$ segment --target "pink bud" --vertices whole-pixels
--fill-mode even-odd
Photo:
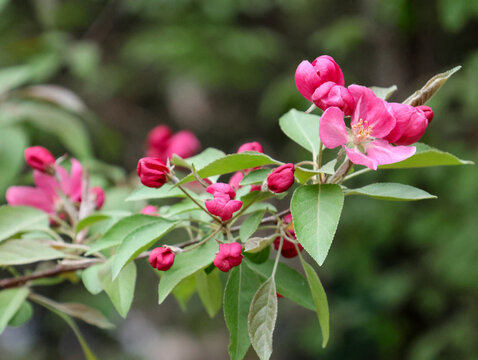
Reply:
[[[241,145],[237,151],[237,153],[241,153],[247,151],[253,151],[261,153],[263,153],[263,149],[260,143],[256,142],[251,142]]]
[[[240,187],[240,183],[244,177],[244,175],[240,170],[233,175],[229,181],[229,185],[234,189],[237,191],[241,186]]]
[[[41,146],[35,146],[26,148],[24,153],[27,164],[34,169],[38,170],[45,173],[45,172],[52,173],[55,160],[54,156],[45,148]]]
[[[94,195],[96,197],[94,197],[97,211],[98,210],[101,209],[102,205],[103,206],[105,199],[105,193],[103,189],[101,187],[97,186],[92,188],[91,187],[90,193]]]
[[[226,194],[231,198],[229,199],[234,199],[236,195],[235,191],[234,190],[229,184],[221,183],[216,183],[209,186],[208,187],[206,191],[211,194],[215,195],[217,193],[222,193]]]
[[[154,216],[159,216],[159,214],[157,212],[157,207],[152,205],[146,205],[141,211],[142,214]]]
[[[330,81],[323,84],[316,89],[312,96],[312,99],[316,106],[325,111],[328,108],[333,106],[337,107],[343,111],[347,116],[352,114],[355,108],[355,102],[354,98],[347,88]]]
[[[284,239],[281,251],[281,255],[286,258],[291,258],[297,256],[298,254],[295,244],[290,241],[286,239]],[[277,237],[274,241],[274,247],[277,251],[279,249],[281,237]],[[296,244],[301,252],[303,249],[302,245],[299,243],[300,244]],[[295,234],[294,237],[295,239]]]
[[[232,268],[239,265],[242,261],[243,255],[241,254],[242,248],[241,244],[235,242],[233,243],[219,244],[219,251],[216,255],[214,261],[214,265],[220,270],[224,272],[228,272]]]
[[[431,107],[424,105],[419,105],[421,106],[417,106],[416,109],[421,110],[425,115],[428,120],[428,124],[429,123],[433,120],[434,114],[434,113]]]
[[[294,182],[294,166],[291,162],[280,166],[273,171],[267,178],[267,183],[269,190],[275,193],[279,193],[283,192],[287,190],[291,187]]]
[[[137,169],[137,173],[140,178],[142,184],[148,187],[158,188],[165,184],[168,180],[167,175],[169,172],[168,168],[160,159],[151,157],[143,157],[138,162]]]
[[[169,270],[172,266],[174,262],[175,256],[174,252],[170,249],[166,247],[159,247],[152,250],[149,257],[149,262],[152,267],[158,270],[165,271]]]
[[[312,102],[312,96],[317,88],[324,83],[329,81],[337,84],[338,85],[344,86],[344,79],[343,74],[340,68],[333,58],[326,55],[324,55],[317,58],[311,63],[305,60],[300,63],[295,74],[295,80],[298,91],[308,100]]]
[[[188,131],[180,131],[171,137],[169,143],[167,150],[167,157],[171,159],[174,153],[182,158],[188,158],[198,153],[201,147],[199,140],[195,136],[192,132]]]
[[[231,186],[227,184],[221,183],[218,183],[211,185],[207,188],[206,192],[213,194],[214,199],[205,201],[205,205],[208,211],[212,214],[220,217],[222,221],[226,221],[232,218],[233,213],[239,210],[243,205],[242,201],[237,200],[233,200],[236,196],[235,192]]]
[[[172,133],[169,127],[165,125],[160,125],[153,128],[148,134],[147,139],[147,143],[149,147],[154,149],[158,152],[162,153],[165,152],[168,146],[170,137],[171,137]]]
[[[394,127],[384,139],[391,143],[398,145],[410,145],[418,141],[423,135],[428,125],[429,121],[425,112],[418,108],[409,105],[397,103],[388,103],[387,105],[390,113],[394,118],[396,122]]]

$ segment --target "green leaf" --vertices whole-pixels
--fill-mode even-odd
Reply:
[[[78,340],[81,346],[85,356],[87,360],[98,360],[94,354],[88,345],[75,322],[71,317],[52,306],[47,302],[43,301],[47,298],[34,294],[30,295],[30,299],[45,307],[60,317],[70,326]]]
[[[244,176],[240,183],[241,186],[244,186],[256,184],[260,184],[264,182],[272,171],[272,169],[265,168],[267,169],[259,169],[251,172]]]
[[[37,230],[40,229],[47,229],[49,225],[48,217],[46,213],[33,207],[21,206],[0,206],[0,242],[18,233],[27,231],[33,229]]]
[[[25,300],[21,305],[19,309],[15,314],[10,320],[8,324],[8,326],[13,326],[13,327],[22,325],[29,321],[33,315],[33,308],[31,304],[27,301]]]
[[[60,258],[64,258],[65,254],[50,247],[50,246],[43,242],[30,239],[21,239],[19,240],[10,240],[0,244],[0,266],[11,265],[17,265],[33,263],[35,262]]]
[[[136,266],[134,262],[128,263],[121,271],[114,281],[112,275],[112,258],[104,264],[98,272],[99,279],[102,286],[120,315],[125,319],[133,301],[136,278]]]
[[[319,278],[317,274],[311,265],[306,262],[300,257],[302,265],[306,274],[307,279],[312,295],[320,325],[322,333],[323,339],[322,345],[324,348],[327,344],[329,337],[329,311],[327,299],[326,294],[321,283]]]
[[[0,174],[3,174],[0,177],[0,198],[3,197],[8,186],[16,179],[24,165],[24,151],[28,144],[28,140],[24,132],[14,127],[8,127],[2,129],[0,132]]]
[[[103,264],[98,264],[89,267],[82,272],[82,281],[85,287],[90,293],[94,295],[99,294],[102,290],[103,292],[103,288],[100,282],[98,272],[101,268]]]
[[[414,144],[417,149],[416,154],[409,158],[400,162],[379,166],[380,169],[414,168],[438,166],[463,165],[474,164],[472,161],[462,160],[447,152],[444,152],[421,143]]]
[[[102,221],[107,220],[112,217],[111,216],[111,215],[100,213],[96,213],[84,218],[79,221],[76,227],[76,231],[77,233],[86,228],[96,223]]]
[[[230,272],[224,291],[224,315],[226,324],[229,330],[230,336],[229,353],[231,360],[242,360],[244,357],[250,345],[250,341],[248,333],[248,324],[247,320],[250,306],[253,296],[259,287],[261,282],[255,273],[247,266],[244,263],[239,266],[233,268]]]
[[[79,159],[92,158],[91,150],[92,148],[86,128],[79,118],[73,114],[51,105],[29,102],[20,102],[18,103],[4,103],[0,109],[0,127],[25,121],[40,129],[57,137],[62,143],[67,148]]]
[[[15,315],[20,308],[27,297],[29,292],[28,288],[24,287],[19,287],[0,291],[0,334],[2,333],[9,322]]]
[[[316,155],[319,153],[320,144],[319,131],[319,126],[320,116],[309,114],[293,109],[292,109],[280,118],[279,122],[281,129],[288,137],[307,150]]]
[[[265,211],[259,211],[254,213],[245,220],[241,225],[239,233],[241,241],[244,242],[256,231],[265,213]]]
[[[136,189],[135,189],[131,195],[127,197],[125,201],[130,201],[149,200],[154,199],[173,198],[178,197],[183,198],[187,196],[178,188],[170,184],[165,184],[159,188],[152,188],[141,185]]]
[[[268,360],[272,353],[272,338],[277,316],[277,301],[276,288],[274,278],[271,277],[259,287],[251,303],[248,316],[248,323],[249,335],[253,348],[261,360]]]
[[[267,246],[265,247],[259,251],[253,253],[251,252],[245,252],[245,256],[250,262],[261,264],[267,261],[270,257],[271,247]]]
[[[88,255],[112,247],[116,246],[121,244],[127,236],[143,226],[148,224],[152,224],[160,221],[158,217],[155,217],[142,214],[137,214],[124,218],[119,221],[114,225],[98,240],[92,245],[90,250],[85,254]]]
[[[459,70],[461,69],[461,66],[457,66],[443,73],[438,74],[429,79],[425,85],[414,93],[402,103],[407,104],[414,106],[424,105],[428,100],[432,98],[434,94],[438,91],[451,76]]]
[[[0,94],[13,89],[26,83],[30,80],[32,76],[32,72],[30,67],[26,65],[18,65],[20,66],[15,66],[4,68],[0,70]]]
[[[291,211],[293,218],[295,232],[298,240],[307,251],[318,264],[322,265],[327,255],[337,228],[344,200],[344,195],[339,185],[332,184],[318,185],[308,185],[297,188],[291,200]]]
[[[374,93],[376,96],[384,100],[388,100],[397,90],[398,89],[396,85],[393,85],[389,87],[381,87],[373,86],[369,87]]]
[[[413,186],[395,183],[375,183],[356,189],[345,189],[345,195],[363,195],[382,200],[405,201],[411,201],[436,198],[436,196],[432,195],[425,191],[414,187]]]
[[[257,212],[261,211],[262,212],[277,213],[277,208],[271,204],[270,203],[262,202],[257,202],[248,207],[243,213],[243,215],[251,214]],[[244,196],[240,199],[244,201]]]
[[[186,159],[182,159],[182,158],[175,154],[173,156],[171,162],[175,165],[181,166],[192,170],[193,166],[197,169],[201,168],[214,161],[224,156],[225,154],[224,152],[214,148],[207,148],[199,154]]]
[[[332,175],[335,174],[335,169],[336,159],[335,159],[322,166],[320,169],[316,170],[309,169],[301,167],[295,167],[294,175],[298,182],[302,184],[304,184],[311,178],[315,175],[323,173],[324,174],[328,174]]]
[[[164,219],[160,218],[155,222],[144,225],[129,233],[122,241],[115,255],[112,270],[113,280],[116,278],[125,265],[132,261],[138,255],[143,251],[147,249],[163,236],[173,229],[178,224]]]
[[[213,318],[217,313],[220,309],[222,305],[222,286],[220,281],[218,271],[220,271],[216,269],[208,274],[203,270],[198,271],[195,278],[196,282],[196,287],[201,301],[210,317]]]
[[[198,206],[191,200],[187,199],[170,206],[164,214],[165,216],[169,217],[192,211],[199,210]]]
[[[278,235],[272,235],[274,236],[266,237],[267,238],[259,237],[254,237],[250,238],[245,241],[244,248],[244,252],[251,253],[257,253],[261,251],[272,243],[277,236]]]
[[[216,175],[220,175],[229,173],[250,168],[273,164],[279,165],[281,163],[264,154],[255,152],[243,152],[243,153],[227,155],[210,163],[202,168],[197,170],[198,175],[202,178],[204,178]],[[179,184],[186,183],[195,180],[194,176],[191,174],[181,180]]]
[[[279,262],[276,272],[276,280],[277,292],[283,296],[295,302],[299,305],[310,310],[315,310],[315,308],[311,293],[306,279],[299,273],[282,262]],[[257,264],[246,260],[247,264],[263,281],[271,276],[274,263],[274,260],[269,260],[266,262],[261,264]]]
[[[194,274],[185,278],[178,283],[173,290],[172,293],[175,298],[183,311],[185,311],[187,303],[192,296],[196,290],[196,280]]]
[[[178,283],[185,278],[201,269],[202,269],[209,265],[213,260],[218,249],[218,244],[213,238],[202,245],[189,251],[177,254],[173,265],[169,270],[162,273],[158,289],[159,304],[161,304]]]

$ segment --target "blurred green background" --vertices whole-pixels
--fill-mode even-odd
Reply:
[[[121,170],[104,165],[115,164],[131,172],[144,152],[145,135],[154,125],[167,124],[175,130],[190,129],[198,136],[204,147],[211,146],[233,153],[242,142],[260,140],[268,154],[284,161],[299,161],[303,153],[280,132],[277,119],[291,107],[304,110],[309,106],[296,90],[293,77],[298,62],[325,54],[332,55],[344,70],[346,83],[383,86],[398,85],[398,90],[391,100],[400,102],[435,74],[461,64],[461,69],[430,102],[436,114],[422,141],[466,159],[478,161],[478,0],[315,0],[56,0],[16,1],[0,0],[0,195],[12,183],[29,182],[22,164],[22,150],[29,144],[44,144],[58,156],[67,151],[93,167],[98,182],[115,184],[128,182]],[[341,223],[328,259],[318,271],[328,295],[331,314],[331,338],[326,349],[321,349],[320,329],[314,315],[281,298],[272,359],[478,359],[478,191],[476,166],[373,172],[355,181],[354,186],[377,181],[405,182],[437,195],[439,199],[415,203],[394,203],[354,197],[346,200]],[[79,324],[100,359],[226,359],[228,338],[221,314],[210,321],[195,296],[188,305],[188,313],[183,313],[173,299],[157,307],[157,280],[142,262],[132,312],[115,330],[104,332]],[[71,331],[55,316],[37,308],[33,321],[21,327],[9,329],[0,338],[1,359],[83,359],[83,355]],[[93,303],[112,318],[118,318],[105,296],[92,297],[80,285],[65,284],[42,291],[58,300],[76,300]],[[110,197],[110,205],[119,195],[117,190]]]

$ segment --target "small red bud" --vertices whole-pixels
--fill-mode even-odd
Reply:
[[[34,146],[26,148],[24,153],[27,164],[34,169],[35,169],[44,173],[49,173],[51,174],[54,170],[53,166],[55,162],[55,159],[51,152],[45,148],[41,146]]]
[[[101,209],[102,205],[103,206],[105,199],[105,193],[103,189],[101,187],[97,186],[92,188],[91,188],[90,192],[95,196],[95,206],[97,210]]]
[[[216,255],[214,261],[214,265],[220,270],[224,272],[228,272],[232,268],[239,265],[242,261],[243,255],[241,254],[242,250],[242,245],[236,242],[233,243],[219,244],[219,251]]]
[[[270,191],[277,193],[281,193],[287,190],[291,187],[294,182],[294,166],[291,162],[280,166],[273,171],[267,178],[267,185]]]
[[[137,169],[137,173],[140,178],[142,184],[148,187],[158,188],[165,184],[168,180],[167,174],[170,172],[168,168],[159,158],[147,157],[143,157],[138,162]]]
[[[152,267],[158,270],[165,271],[169,270],[172,266],[174,262],[175,255],[173,251],[166,247],[159,247],[152,250],[149,257],[149,262]]]

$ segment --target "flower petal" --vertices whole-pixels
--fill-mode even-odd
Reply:
[[[402,161],[414,155],[416,151],[416,148],[412,146],[394,146],[383,140],[376,140],[370,143],[369,143],[366,149],[368,156],[376,161],[378,165],[382,165],[394,163]]]
[[[70,183],[69,196],[72,201],[78,201],[81,199],[82,189],[82,176],[83,172],[81,163],[72,157],[71,161],[72,165],[71,170]]]
[[[42,172],[37,170],[34,170],[33,175],[36,186],[51,197],[53,198],[58,197],[57,192],[58,189],[60,189],[60,186],[56,180],[55,177]]]
[[[35,207],[48,213],[54,213],[54,201],[52,197],[41,189],[32,187],[24,186],[13,186],[7,189],[6,195],[6,199],[9,205],[17,206],[20,205]]]
[[[345,150],[350,161],[355,164],[363,165],[373,170],[377,170],[378,163],[373,159],[364,154],[357,149],[355,148],[347,148],[346,146],[342,146]]]
[[[343,111],[336,107],[329,107],[323,114],[320,120],[319,127],[319,135],[321,140],[325,147],[330,148],[334,148],[341,145],[345,145],[348,141],[348,134],[347,129],[345,125],[344,119],[344,115]]]
[[[317,87],[321,85],[322,82],[316,71],[310,62],[305,60],[298,65],[295,75],[295,80],[296,86],[300,94],[301,94],[308,100],[312,102],[312,95]]]

